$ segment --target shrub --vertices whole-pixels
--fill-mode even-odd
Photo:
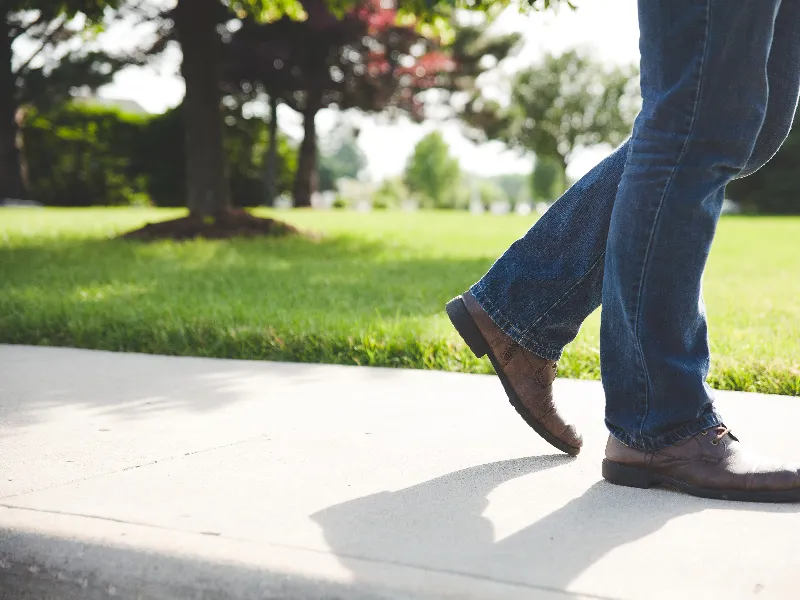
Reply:
[[[31,183],[30,196],[44,204],[66,206],[119,205],[153,203],[159,206],[181,206],[185,204],[184,128],[180,106],[161,115],[131,115],[114,108],[67,102],[43,113],[30,110],[22,128],[23,152]],[[268,143],[266,123],[258,119],[226,119],[224,138],[232,201],[237,206],[252,206],[263,204],[264,195],[263,164]],[[296,163],[296,153],[283,136],[278,142],[278,193],[290,190]]]

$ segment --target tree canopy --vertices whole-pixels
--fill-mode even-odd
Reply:
[[[542,64],[519,73],[512,88],[511,107],[506,116],[506,127],[500,136],[510,144],[529,149],[539,156],[546,156],[559,159],[565,167],[576,148],[606,143],[617,146],[629,135],[638,107],[638,93],[630,88],[636,74],[634,68],[606,67],[574,49],[560,56],[547,55]]]
[[[635,86],[636,68],[608,67],[593,60],[578,50],[571,50],[560,56],[546,55],[540,64],[519,72],[514,79],[509,106],[504,107],[497,103],[477,98],[462,117],[468,124],[484,132],[487,138],[501,140],[511,146],[531,151],[540,157],[548,157],[558,160],[564,169],[576,149],[606,143],[617,146],[629,134],[639,106],[639,94]]]

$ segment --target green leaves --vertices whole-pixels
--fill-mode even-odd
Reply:
[[[6,7],[5,13],[9,14],[20,11],[37,10],[45,20],[51,20],[63,14],[71,18],[80,12],[90,20],[95,20],[102,17],[106,8],[114,8],[120,4],[120,0],[7,0],[3,3]]]
[[[617,146],[629,133],[638,108],[638,89],[635,84],[636,68],[609,67],[594,61],[578,51],[572,50],[560,56],[547,55],[542,64],[518,73],[512,90],[511,105],[505,115],[504,127],[497,136],[510,144],[525,148],[539,155],[554,158],[566,165],[577,148],[606,143]]]
[[[408,162],[405,173],[405,182],[409,189],[421,196],[425,204],[437,207],[451,207],[455,202],[456,190],[460,177],[460,168],[457,160],[450,156],[448,146],[439,132],[434,131],[420,140]]]

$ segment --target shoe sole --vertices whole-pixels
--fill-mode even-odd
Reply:
[[[458,296],[446,304],[446,311],[451,322],[459,334],[476,357],[488,356],[505,390],[511,404],[516,411],[532,429],[550,444],[565,453],[574,456],[579,454],[580,448],[567,444],[552,434],[539,422],[535,419],[520,400],[503,371],[500,363],[472,318],[463,300],[462,296]]]
[[[693,496],[711,499],[747,502],[775,503],[800,501],[800,489],[776,491],[719,490],[700,487],[668,477],[654,473],[649,470],[604,459],[602,465],[602,476],[609,482],[616,485],[645,489],[661,485],[668,486]]]

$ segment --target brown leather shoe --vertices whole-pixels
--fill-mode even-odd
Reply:
[[[777,502],[800,501],[800,472],[797,467],[766,462],[749,454],[727,428],[723,426],[710,429],[680,443],[654,452],[636,450],[626,446],[611,436],[606,447],[606,458],[603,462],[603,477],[611,483],[632,487],[645,488],[661,484],[676,488],[689,494],[706,498],[758,502]]]
[[[512,405],[529,426],[556,448],[573,456],[579,454],[582,444],[582,439],[573,426],[566,423],[558,413],[553,398],[552,384],[556,376],[557,367],[556,362],[544,359],[523,348],[501,330],[480,306],[469,291],[447,303],[447,313],[455,328],[478,358],[488,355]]]

